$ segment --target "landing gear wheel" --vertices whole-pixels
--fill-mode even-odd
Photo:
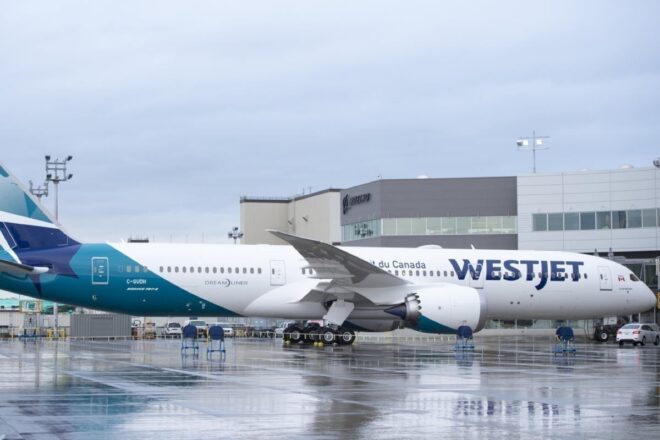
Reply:
[[[354,332],[351,330],[341,328],[338,335],[338,340],[341,345],[352,345],[355,341],[356,337]]]
[[[321,328],[318,335],[319,337],[320,342],[321,342],[325,345],[332,345],[335,341],[337,337],[337,335],[334,330],[328,327],[324,327],[322,328]]]
[[[302,341],[303,339],[303,334],[301,330],[296,326],[292,328],[291,328],[289,332],[289,341],[292,343],[298,343]]]
[[[282,335],[284,343],[285,342],[287,342],[291,341],[291,333],[295,330],[299,330],[297,326],[295,325],[288,325],[284,330]]]

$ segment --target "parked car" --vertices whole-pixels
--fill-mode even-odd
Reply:
[[[647,343],[653,342],[655,346],[660,344],[660,330],[656,324],[650,323],[631,323],[625,325],[617,331],[616,339],[620,346],[624,345],[625,342],[630,342],[635,346],[638,344],[644,345]]]
[[[214,326],[219,326],[223,328],[225,338],[230,337],[234,337],[235,333],[233,327],[228,323],[214,322],[216,323],[211,323],[210,322],[209,327]]]
[[[182,329],[181,325],[177,322],[167,322],[164,327],[164,333],[166,337],[169,337],[180,338],[182,334]]]
[[[190,324],[191,325],[195,326],[197,328],[197,332],[198,338],[206,338],[207,336],[207,324],[204,320],[196,319],[189,319],[191,320],[186,320],[184,323],[184,327]]]

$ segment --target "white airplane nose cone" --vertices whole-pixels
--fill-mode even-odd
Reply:
[[[647,309],[649,309],[655,307],[658,302],[656,295],[652,290],[647,288],[646,290],[647,290],[648,295],[645,295],[645,304],[647,305]]]

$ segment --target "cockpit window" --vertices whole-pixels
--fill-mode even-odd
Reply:
[[[630,274],[630,280],[636,282],[641,280],[635,275],[636,274],[631,273]]]

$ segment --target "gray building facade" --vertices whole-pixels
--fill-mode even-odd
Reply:
[[[390,246],[413,247],[427,245],[437,245],[450,248],[460,248],[517,249],[517,183],[515,177],[482,177],[484,178],[400,179],[377,180],[340,191],[342,207],[340,215],[342,232],[342,245],[369,246]]]

